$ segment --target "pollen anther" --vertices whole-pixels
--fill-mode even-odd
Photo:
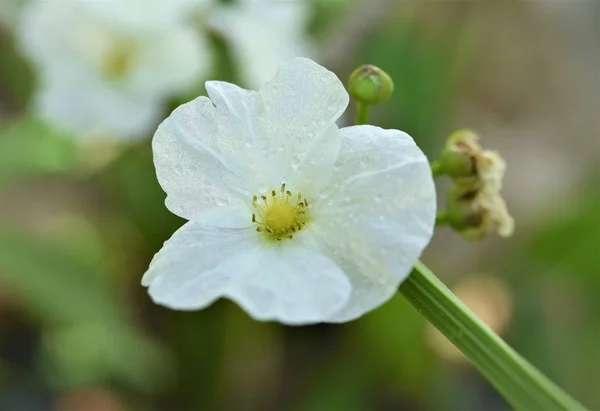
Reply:
[[[297,202],[289,202],[293,195],[291,191],[286,189],[286,184],[283,183],[278,194],[276,190],[270,190],[270,196],[261,195],[262,203],[258,203],[258,198],[255,194],[252,199],[252,205],[256,212],[252,214],[252,222],[257,224],[257,231],[264,234],[270,240],[280,241],[284,239],[292,239],[294,234],[301,230],[306,224],[308,219],[306,209],[308,206],[308,201],[303,197],[301,193],[297,193]]]

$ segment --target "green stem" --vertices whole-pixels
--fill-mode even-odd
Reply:
[[[355,125],[362,125],[367,123],[370,107],[370,105],[358,101],[357,104],[357,112]]]
[[[515,410],[534,411],[549,411],[553,410],[578,411],[586,409],[542,374],[517,353],[483,323],[421,262],[416,262],[413,271],[400,287],[400,291],[406,299],[461,351],[499,392]]]
[[[444,211],[440,211],[442,212],[438,212],[438,213],[436,216],[435,226],[437,227],[439,226],[443,226],[448,224],[448,213]]]
[[[433,177],[437,177],[443,174],[442,171],[441,163],[438,161],[434,161],[430,163],[430,167],[432,172]]]

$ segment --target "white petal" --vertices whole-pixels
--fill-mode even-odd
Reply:
[[[344,270],[349,275],[353,288],[352,297],[346,307],[328,320],[334,322],[347,321],[357,317],[383,303],[395,292],[399,284],[409,274],[414,263],[430,240],[434,229],[436,206],[435,187],[427,159],[409,135],[396,130],[386,130],[371,126],[357,126],[342,129],[342,147],[335,165],[335,172],[330,191],[321,194],[325,198],[313,206],[317,213],[313,227],[327,248],[329,254]]]
[[[245,138],[244,152],[240,154],[245,162],[252,162],[258,165],[253,168],[254,172],[253,178],[261,183],[256,185],[264,190],[277,188],[284,182],[288,183],[290,187],[307,195],[316,194],[316,189],[328,182],[333,170],[332,166],[339,152],[340,137],[337,126],[333,123],[319,133],[310,144],[305,153],[307,160],[294,165],[294,172],[289,172],[290,159],[282,152],[282,148],[293,142],[289,141],[282,146],[274,147],[264,119],[268,114],[259,94],[254,91],[246,90],[230,83],[217,81],[207,81],[206,86],[209,96],[219,112],[221,117],[227,118],[227,124],[236,130],[230,133],[238,138]],[[276,143],[281,143],[278,138]]]
[[[113,136],[124,139],[135,139],[147,136],[157,120],[163,105],[155,100],[145,99],[136,100],[125,94],[101,83],[96,79],[74,74],[70,76],[66,73],[53,73],[47,72],[43,84],[35,98],[34,105],[34,110],[47,119],[60,126],[68,129],[83,138],[89,135],[104,135]]]
[[[147,0],[143,1],[133,0],[95,0],[91,1],[82,1],[83,5],[87,8],[89,13],[93,13],[98,19],[103,19],[105,23],[126,30],[134,32],[145,31],[158,31],[171,28],[175,26],[180,25],[189,14],[200,4],[209,2],[207,0],[177,0],[173,1],[155,0]]]
[[[350,283],[340,267],[329,258],[317,251],[303,245],[298,235],[291,241],[263,248],[260,263],[254,266],[254,271],[247,271],[237,280],[230,283],[226,295],[239,304],[255,319],[263,321],[272,320],[291,325],[317,323],[325,321],[345,304],[350,295]]]
[[[166,242],[161,250],[156,254],[142,280],[142,285],[149,287],[149,294],[155,302],[173,309],[190,310],[203,308],[222,295],[226,287],[233,278],[253,269],[258,260],[260,247],[256,233],[253,229],[228,229],[207,227],[197,223],[190,222],[184,225]]]
[[[195,29],[184,27],[176,27],[171,30],[145,35],[141,38],[135,53],[136,63],[124,86],[131,90],[132,94],[150,97],[162,97],[181,92],[200,83],[201,79],[211,67],[212,59],[209,47],[204,38],[198,34]]]
[[[176,232],[155,257],[142,280],[142,284],[149,287],[149,294],[155,302],[173,309],[192,310],[205,307],[220,297],[228,297],[235,301],[253,317],[262,321],[274,320],[293,325],[321,322],[345,304],[350,294],[350,284],[341,269],[330,259],[307,247],[300,241],[281,243],[274,246],[265,246],[262,236],[252,229],[227,229],[207,227],[191,221]]]
[[[312,175],[320,175],[320,179],[310,182],[317,186],[326,184],[339,148],[339,133],[334,123],[347,107],[349,97],[344,87],[336,75],[311,60],[303,58],[296,58],[290,62],[282,65],[275,78],[259,90],[265,107],[265,145],[269,156],[268,160],[278,168],[284,177],[294,185],[294,174],[302,174],[297,180],[301,181],[303,172],[312,169]]]
[[[179,107],[159,126],[153,140],[154,159],[158,180],[168,196],[166,202],[167,207],[174,213],[192,221],[210,210],[234,207],[251,207],[252,194],[260,194],[264,189],[261,185],[260,172],[263,163],[248,146],[250,141],[245,130],[225,108],[217,107],[206,97],[200,97]]]
[[[82,8],[82,2],[44,2],[34,1],[25,7],[19,26],[19,40],[22,48],[29,58],[44,69],[67,70],[72,68],[93,70],[97,62],[97,56],[103,53],[111,41],[110,36],[107,36],[107,30],[91,18]]]

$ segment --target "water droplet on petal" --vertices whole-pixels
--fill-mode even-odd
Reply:
[[[292,159],[291,161],[291,165],[295,170],[300,164],[302,159],[299,155],[295,155]]]

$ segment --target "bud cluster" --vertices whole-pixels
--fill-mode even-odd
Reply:
[[[497,152],[483,150],[479,142],[479,138],[473,131],[464,129],[453,132],[448,138],[441,156],[434,166],[437,173],[447,175],[453,179],[454,183],[447,196],[447,208],[439,217],[439,221],[444,223],[456,230],[467,239],[473,240],[482,239],[495,230],[500,236],[507,237],[513,234],[514,228],[514,221],[508,213],[506,204],[500,192],[506,166],[505,162]]]

